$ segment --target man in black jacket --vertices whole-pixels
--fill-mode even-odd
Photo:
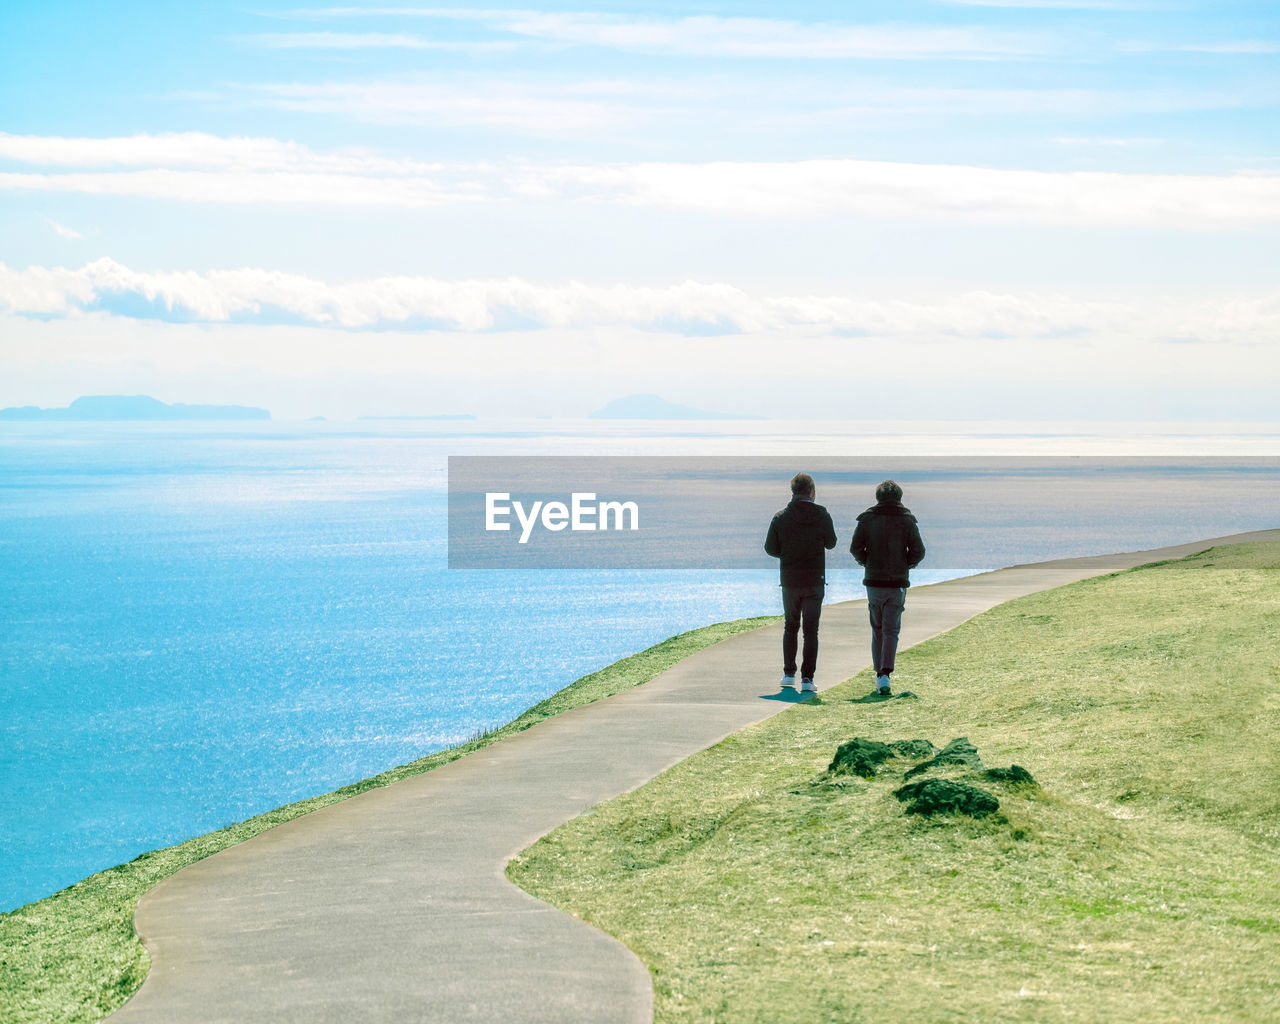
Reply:
[[[867,590],[869,615],[872,632],[872,654],[879,695],[890,695],[901,617],[905,602],[905,589],[910,586],[909,571],[921,562],[925,554],[916,519],[902,503],[902,488],[892,480],[886,480],[876,488],[877,504],[859,515],[850,548],[853,557],[865,570],[863,583]]]
[[[783,656],[784,668],[781,687],[795,689],[797,640],[803,622],[803,651],[800,667],[802,692],[816,692],[814,680],[818,647],[818,628],[825,587],[825,551],[835,547],[836,537],[832,520],[826,508],[815,503],[816,486],[810,474],[799,473],[791,481],[792,501],[772,518],[765,541],[765,552],[780,559],[779,565],[784,611]]]

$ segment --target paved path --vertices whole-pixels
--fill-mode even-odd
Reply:
[[[747,632],[692,656],[640,688],[569,712],[437,770],[311,813],[178,872],[142,899],[136,926],[152,956],[151,974],[135,997],[111,1018],[113,1022],[395,1022],[650,1022],[653,994],[647,970],[624,946],[593,928],[536,900],[504,880],[507,860],[557,825],[604,800],[629,790],[726,735],[786,708],[777,697],[780,626]],[[1242,540],[1280,540],[1280,529],[1148,551],[1019,566],[909,591],[902,646],[920,642],[1008,599],[1090,576]],[[868,665],[869,638],[863,601],[824,608],[818,685],[834,685]]]

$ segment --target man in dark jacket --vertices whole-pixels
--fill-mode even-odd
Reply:
[[[779,567],[784,611],[783,655],[784,667],[781,687],[795,689],[797,640],[803,622],[803,651],[800,667],[802,692],[816,692],[814,680],[818,647],[818,628],[825,587],[825,551],[835,547],[836,537],[832,520],[826,508],[815,503],[816,486],[810,474],[799,473],[791,481],[792,501],[772,518],[765,541],[765,552],[780,559]]]
[[[850,548],[853,557],[865,570],[863,583],[867,590],[869,615],[872,632],[872,655],[879,694],[891,695],[891,681],[899,635],[901,615],[905,604],[905,589],[910,586],[909,571],[921,562],[925,554],[916,519],[902,503],[902,488],[892,480],[886,480],[876,488],[877,504],[859,515]]]

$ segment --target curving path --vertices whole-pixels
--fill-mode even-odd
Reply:
[[[185,869],[156,886],[139,904],[135,924],[152,957],[151,973],[135,997],[110,1018],[114,1022],[449,1022],[649,1022],[653,1014],[649,974],[637,958],[613,938],[532,898],[504,879],[505,862],[543,834],[594,805],[637,786],[737,729],[785,709],[777,694],[780,625],[744,633],[693,655],[642,687],[564,714],[437,770],[311,813]],[[1181,557],[1221,543],[1280,539],[1278,529],[1146,551],[1018,566],[910,590],[901,641],[904,647],[941,633],[1006,600],[1073,581],[1161,559]],[[862,601],[824,608],[819,686],[833,685],[867,666],[869,638]]]

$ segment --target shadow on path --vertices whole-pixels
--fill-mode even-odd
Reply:
[[[807,703],[817,699],[817,693],[801,693],[787,689],[777,693],[760,695],[760,699],[792,704]]]

